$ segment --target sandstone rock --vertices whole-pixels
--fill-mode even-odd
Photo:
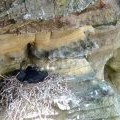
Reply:
[[[82,27],[78,29],[64,31],[54,32],[44,32],[38,33],[36,34],[35,43],[35,52],[32,54],[35,54],[36,57],[39,57],[42,51],[48,51],[53,50],[59,48],[63,46],[69,46],[71,43],[76,42],[80,40],[85,40],[87,36],[86,37],[86,33],[94,33],[94,28],[90,26],[86,26]]]
[[[27,54],[26,52],[27,46],[26,46],[29,42],[33,42],[35,38],[34,35],[30,34],[26,35],[21,35],[17,36],[16,34],[11,34],[13,35],[1,35],[0,38],[0,43],[2,46],[0,48],[0,67],[1,65],[0,74],[2,74],[8,72],[11,70],[12,70],[16,69],[20,67],[20,63],[27,58]]]
[[[118,50],[114,51],[113,55],[107,62],[105,66],[105,73],[104,71],[105,78],[113,87],[117,92],[120,92],[120,85],[119,87],[120,83],[120,62],[119,51],[120,49],[116,49]]]
[[[19,34],[21,35],[13,34],[5,34],[0,36],[0,44],[2,45],[0,49],[1,61],[1,65],[7,66],[5,67],[1,67],[4,69],[2,70],[1,68],[1,73],[5,73],[2,71],[5,71],[8,64],[12,64],[12,61],[14,65],[18,65],[19,66],[21,62],[25,60],[29,56],[27,52],[27,45],[29,44],[33,45],[33,46],[32,50],[30,47],[32,53],[31,54],[38,58],[45,57],[43,54],[44,51],[47,51],[52,50],[56,48],[58,48],[66,44],[67,45],[72,44],[70,43],[75,42],[79,40],[83,40],[87,37],[85,33],[86,32],[93,32],[94,34],[94,30],[93,27],[89,26],[85,26],[78,29],[56,32],[41,32],[37,33]]]
[[[59,74],[65,77],[66,77],[67,80],[75,79],[76,80],[86,80],[91,77],[91,78],[95,75],[94,71],[91,67],[90,65],[85,58],[81,59],[77,58],[69,58],[67,59],[63,59],[59,60],[59,59],[52,62],[53,61],[48,61],[47,64],[45,64],[41,65],[39,60],[34,62],[36,63],[35,64],[38,66],[40,66],[44,68],[45,69],[47,69],[57,74]]]
[[[112,119],[119,120],[120,112],[120,103],[118,94],[120,90],[120,68],[119,64],[120,60],[119,54],[120,44],[120,27],[118,22],[119,20],[119,9],[118,0],[105,0],[102,6],[98,2],[81,13],[74,13],[69,16],[65,16],[58,20],[54,19],[55,21],[54,23],[53,20],[43,21],[26,21],[25,23],[19,22],[15,24],[4,26],[0,29],[1,36],[0,37],[0,44],[2,45],[0,49],[0,65],[1,69],[0,73],[4,73],[12,68],[13,69],[18,68],[21,62],[26,59],[25,64],[31,63],[36,65],[40,67],[40,69],[46,69],[49,71],[60,75],[63,80],[63,84],[67,85],[67,90],[70,90],[71,94],[66,93],[64,96],[62,93],[53,99],[54,103],[51,107],[53,109],[52,114],[48,112],[46,117],[59,120],[64,119],[70,120],[71,119],[91,120],[96,119]],[[56,6],[63,7],[66,0],[61,1],[57,0],[56,2]],[[55,90],[60,87],[58,83],[51,81],[53,89]],[[42,11],[42,14],[39,15],[45,18],[49,16]],[[64,11],[58,10],[56,13],[57,15],[62,13]],[[28,18],[31,17],[30,14],[26,14],[24,17]],[[30,1],[30,4],[33,5],[35,1]],[[49,4],[45,1],[40,1],[45,4]],[[26,52],[27,44],[29,49],[27,53]],[[96,28],[90,26],[86,26],[86,24],[92,25]],[[28,104],[30,109],[32,109],[32,105]],[[32,113],[27,115],[31,117]],[[36,114],[33,114],[33,117],[36,117]],[[94,31],[94,35],[90,33]],[[54,115],[53,111],[57,111]],[[9,33],[17,33],[15,34],[11,34]],[[38,17],[35,13],[36,18]],[[51,85],[50,83],[46,85]],[[30,56],[27,54],[30,53]],[[27,119],[27,116],[24,117]],[[115,91],[115,87],[117,90]],[[31,98],[34,99],[34,97]]]
[[[119,41],[119,34],[120,36],[119,30],[119,26],[115,28],[111,27],[106,28],[106,27],[103,28],[98,30],[95,35],[91,36],[91,39],[95,40],[99,47],[97,50],[96,48],[94,52],[94,49],[88,56],[88,61],[89,61],[92,63],[93,69],[94,67],[97,72],[98,70],[97,77],[100,79],[104,79],[104,66],[109,58],[111,58],[113,54],[113,50],[114,51],[118,48],[120,47],[119,44],[120,46]],[[99,58],[99,62],[98,60]]]

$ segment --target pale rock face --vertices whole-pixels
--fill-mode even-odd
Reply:
[[[94,33],[94,31],[93,27],[89,26],[85,26],[78,29],[69,30],[65,31],[65,30],[57,32],[47,32],[31,33],[18,35],[14,34],[5,34],[0,36],[0,42],[2,45],[2,47],[0,49],[0,55],[4,57],[2,58],[1,59],[1,65],[4,65],[4,63],[6,67],[1,67],[4,69],[2,70],[1,68],[1,73],[4,73],[6,69],[7,65],[10,67],[8,64],[12,64],[19,66],[21,62],[27,59],[29,53],[27,52],[29,51],[27,47],[28,44],[32,44],[31,45],[29,49],[30,49],[32,55],[38,58],[43,58],[47,55],[44,55],[44,51],[46,54],[46,50],[48,52],[51,50],[55,50],[53,49],[59,48],[62,46],[66,45],[66,46],[74,42],[76,42],[79,40],[85,40],[87,36],[85,33],[86,32],[90,33]],[[62,40],[64,41],[61,41]]]
[[[103,5],[102,7],[95,5],[92,6],[81,14],[66,16],[62,17],[60,21],[69,23],[66,25],[61,25],[59,30],[59,25],[52,21],[52,25],[44,23],[39,22],[33,23],[30,21],[23,23],[18,23],[6,26],[0,29],[0,57],[0,75],[11,70],[9,69],[14,69],[19,68],[20,64],[24,62],[23,67],[29,64],[34,64],[38,66],[43,70],[47,70],[53,73],[58,74],[64,78],[62,83],[66,83],[67,87],[67,92],[63,89],[62,93],[56,97],[57,96],[51,97],[52,100],[51,105],[55,106],[50,108],[54,111],[44,111],[45,107],[42,108],[44,114],[50,115],[57,116],[55,119],[75,120],[80,119],[80,120],[101,119],[112,119],[119,120],[120,112],[120,104],[118,100],[119,96],[118,94],[120,90],[120,59],[119,55],[120,51],[120,36],[119,13],[119,7],[116,0],[105,0],[105,8]],[[56,3],[60,8],[64,7],[64,3],[67,4],[66,0],[57,0]],[[59,88],[57,83],[54,83],[54,81],[47,81],[51,83],[47,84],[50,88],[54,86],[55,90]],[[38,116],[38,114],[33,112],[24,116],[26,119]],[[30,12],[32,8],[34,12],[35,8],[36,9],[34,1],[26,1],[29,2],[34,7],[27,10]],[[38,5],[43,4],[48,5],[46,4],[52,5],[51,0],[47,1],[49,2],[43,1]],[[35,14],[31,13],[33,15],[27,14],[23,17],[28,18],[34,15],[37,17],[36,14],[39,11],[35,11]],[[41,9],[41,17],[50,17]],[[21,34],[15,33],[18,28]],[[61,9],[56,12],[61,13]],[[32,110],[32,105],[28,107]],[[68,93],[69,90],[69,94],[63,94],[64,92]],[[117,89],[115,92],[115,87]],[[34,100],[34,97],[31,98]],[[72,17],[75,16],[75,18]]]
[[[120,53],[120,48],[118,49],[115,51],[114,51],[113,55],[107,62],[105,66],[105,70],[104,75],[105,73],[105,78],[109,83],[110,81],[110,83],[117,92],[120,92],[120,85],[119,87],[120,83],[120,58],[119,51]]]
[[[34,36],[32,34],[24,35],[20,35],[18,36],[15,34],[11,35],[1,35],[0,38],[0,43],[2,46],[1,48],[0,46],[0,51],[1,61],[0,59],[1,63],[0,61],[1,66],[0,73],[2,74],[6,72],[10,72],[8,71],[13,70],[16,68],[19,68],[20,67],[20,63],[24,60],[25,60],[27,56],[25,55],[27,55],[26,51],[27,47],[26,45],[28,44],[28,39],[30,43],[31,42],[35,41],[34,40]]]
[[[58,49],[62,47],[71,45],[71,43],[75,43],[75,42],[83,40],[83,41],[87,38],[87,34],[92,33],[90,34],[94,34],[94,28],[91,26],[83,26],[85,27],[81,27],[77,29],[70,30],[55,32],[46,32],[36,33],[35,40],[35,52],[32,54],[35,54],[36,57],[39,57],[41,53],[41,51],[48,51]]]

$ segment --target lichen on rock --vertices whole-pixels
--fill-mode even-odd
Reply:
[[[4,8],[0,15],[0,17],[3,17],[7,15],[11,18],[16,19],[47,19],[55,17],[53,16],[57,16],[61,15],[63,16],[69,14],[69,13],[79,11],[79,12],[83,10],[90,4],[96,0],[59,0],[61,1],[57,0],[49,0],[51,1],[45,0],[40,0],[42,1],[36,0],[31,1],[27,0],[17,0],[14,2],[10,4],[12,4],[10,8],[9,6],[8,8],[5,12]],[[7,3],[6,1],[5,4]]]
[[[38,84],[31,85],[28,83],[22,84],[22,88],[18,85],[17,89],[21,88],[23,96],[15,99],[13,103],[11,102],[6,109],[9,114],[12,112],[8,109],[14,107],[13,111],[16,111],[16,114],[11,114],[13,116],[17,115],[22,118],[29,119],[33,117],[37,119],[40,119],[46,115],[46,119],[49,118],[53,120],[70,120],[70,119],[74,120],[108,119],[112,119],[119,120],[120,116],[120,103],[119,98],[120,84],[119,80],[120,76],[119,71],[119,67],[120,31],[119,19],[120,19],[118,0],[100,0],[96,1],[92,0],[51,0],[31,1],[27,0],[22,2],[17,0],[11,9],[7,9],[9,13],[8,17],[14,18],[8,21],[2,21],[0,31],[0,45],[1,43],[0,52],[0,74],[3,74],[1,77],[12,82],[18,83],[17,79],[8,78],[4,78],[4,74],[6,72],[19,68],[23,69],[30,64],[37,66],[41,70],[45,70],[57,76],[49,77],[48,80]],[[5,86],[7,94],[11,96],[14,92],[9,92],[9,86]],[[20,108],[21,114],[15,110],[21,105]],[[32,106],[36,104],[39,105],[38,109]],[[19,21],[22,19],[31,19],[33,20]],[[21,110],[24,106],[27,112]],[[30,94],[30,99],[24,99],[24,96],[28,98]],[[3,12],[3,10],[1,16],[5,19]],[[34,100],[37,96],[38,101]],[[21,13],[19,10],[23,8]],[[44,106],[41,102],[44,101]],[[18,15],[16,18],[16,11]],[[31,94],[33,92],[38,94]],[[43,19],[41,20],[35,20],[37,19]],[[31,93],[30,90],[33,90]]]

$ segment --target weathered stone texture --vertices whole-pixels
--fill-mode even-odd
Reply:
[[[11,63],[18,64],[18,65],[28,57],[27,54],[27,45],[29,44],[33,45],[33,49],[31,49],[33,55],[38,58],[41,58],[42,52],[47,51],[54,50],[52,49],[58,48],[64,45],[66,46],[73,42],[77,42],[79,40],[83,40],[87,37],[86,36],[85,32],[94,32],[94,31],[93,27],[89,26],[85,26],[78,29],[63,31],[57,32],[47,32],[31,33],[18,35],[16,34],[4,34],[0,36],[0,44],[2,45],[0,49],[0,55],[4,57],[1,57],[1,65],[2,65],[6,66],[6,67],[2,67],[4,71],[5,68],[6,70],[7,65],[8,65],[9,69],[11,64]],[[2,69],[1,68],[1,73],[3,73]],[[8,64],[9,63],[9,66]]]
[[[8,15],[10,18],[19,20],[20,19],[49,19],[54,17],[55,16],[64,16],[69,14],[70,13],[74,12],[79,11],[79,12],[83,10],[89,5],[93,2],[93,4],[95,0],[80,0],[82,1],[76,0],[61,0],[63,1],[55,0],[40,0],[42,1],[36,0],[31,0],[33,1],[25,0],[16,0],[16,1],[12,3],[11,1],[3,1],[3,3],[1,3],[5,8],[6,9],[2,8],[1,10],[0,17],[4,17],[3,18]]]
[[[40,69],[46,69],[51,72],[53,72],[62,76],[70,89],[74,95],[74,98],[70,100],[66,98],[68,100],[67,103],[59,98],[59,97],[55,107],[60,111],[59,115],[55,116],[57,120],[62,119],[71,120],[69,119],[92,120],[104,119],[113,120],[119,120],[120,114],[120,104],[118,100],[118,94],[120,90],[120,59],[119,55],[120,51],[120,36],[119,13],[119,7],[116,0],[105,0],[101,7],[101,3],[91,6],[87,9],[81,13],[77,13],[66,16],[60,18],[59,23],[51,21],[52,24],[45,24],[50,22],[49,20],[43,22],[29,21],[22,23],[11,24],[7,26],[3,26],[0,30],[0,57],[0,64],[1,68],[0,70],[0,74],[10,71],[9,69],[19,68],[20,64],[24,63],[23,66],[24,67],[28,64],[34,64],[40,67]],[[62,7],[65,1],[65,0],[61,1],[57,0],[57,5]],[[65,108],[67,107],[70,109],[61,109],[61,105]],[[74,100],[79,101],[77,105],[75,104]],[[117,89],[117,93],[115,90],[114,85]],[[42,28],[40,23],[42,23]]]

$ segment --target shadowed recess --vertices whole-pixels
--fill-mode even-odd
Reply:
[[[16,80],[17,78],[20,82],[35,83],[43,82],[46,77],[48,76],[48,72],[46,71],[41,71],[34,67],[30,66],[29,65],[26,69],[22,70],[18,69],[13,71],[8,74],[8,75],[12,76],[16,76]]]

